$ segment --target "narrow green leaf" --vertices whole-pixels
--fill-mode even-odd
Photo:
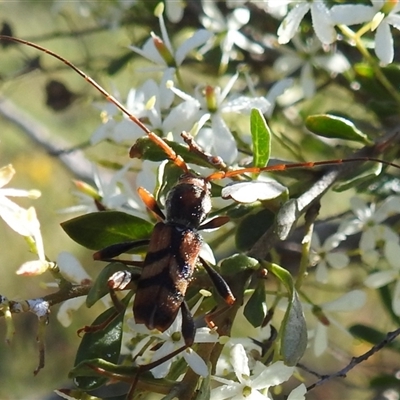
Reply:
[[[222,275],[235,275],[240,272],[248,269],[252,269],[254,270],[259,268],[259,262],[255,259],[250,257],[243,254],[236,254],[232,256],[225,259],[221,263],[221,267],[220,267]]]
[[[157,162],[158,161],[163,161],[168,159],[164,151],[147,137],[143,137],[138,139],[132,147],[130,152],[131,158],[137,158],[144,159]],[[208,162],[203,158],[194,152],[189,149],[188,147],[173,141],[165,140],[168,145],[178,154],[182,156],[186,162],[206,167],[212,167],[213,165]]]
[[[208,374],[206,377],[201,380],[201,384],[195,395],[194,400],[209,400],[211,397],[210,391],[212,386],[211,381],[211,374]]]
[[[62,223],[61,225],[64,230],[74,241],[87,248],[94,250],[98,250],[114,244],[129,241],[149,238],[153,229],[153,224],[140,218],[122,212],[114,211],[104,211],[100,212],[96,212],[83,215]]]
[[[346,181],[338,182],[332,189],[337,192],[342,192],[355,187],[376,177],[380,175],[382,171],[382,164],[376,163],[366,163],[359,168],[355,169],[351,177],[346,177]]]
[[[296,365],[303,355],[307,346],[307,327],[301,304],[291,275],[288,271],[276,264],[270,264],[269,269],[285,286],[289,295],[289,300],[288,305],[280,330],[279,335],[281,339],[281,355],[285,363],[290,366]]]
[[[349,332],[354,336],[358,338],[368,342],[374,345],[381,343],[385,341],[387,337],[387,333],[380,331],[373,327],[367,325],[361,324],[355,324],[349,328]],[[385,348],[389,348],[398,352],[400,352],[400,344],[396,341],[385,344]]]
[[[243,218],[238,225],[235,235],[236,248],[241,251],[246,251],[252,247],[269,228],[274,223],[275,217],[274,213],[267,209],[263,209],[255,213],[250,214]]]
[[[253,163],[254,167],[263,167],[267,165],[270,156],[271,148],[271,131],[263,115],[259,109],[252,109],[250,117],[250,128],[252,137],[253,147]]]
[[[85,333],[79,346],[74,365],[76,366],[88,360],[99,358],[111,363],[117,363],[120,355],[122,336],[122,328],[124,316],[124,311],[115,316],[105,327],[91,332]],[[80,376],[74,375],[75,383],[80,389],[87,390],[91,390],[101,386],[106,382],[108,378],[100,376],[96,377]],[[111,318],[116,311],[115,308],[110,308],[95,319],[92,326],[96,326],[100,325]],[[123,301],[126,305],[132,296],[132,294],[128,294]]]
[[[293,297],[294,288],[294,284],[293,279],[291,275],[287,270],[276,264],[270,264],[268,268],[282,283],[283,283],[289,294],[290,298]]]
[[[349,120],[345,118],[329,114],[321,114],[315,115],[308,116],[305,122],[306,127],[312,132],[317,135],[329,138],[343,139],[362,143],[368,145],[374,144],[373,143],[366,134],[361,131]]]
[[[301,303],[298,296],[297,291],[293,291],[293,296],[286,312],[282,326],[281,347],[281,354],[286,364],[290,366],[295,366],[304,354],[307,346],[307,329]]]
[[[263,280],[260,280],[255,290],[246,304],[244,308],[244,315],[249,322],[255,327],[260,327],[265,318],[267,313],[266,298],[265,288]]]
[[[126,376],[128,381],[137,371],[138,367],[129,366],[123,365],[119,365],[115,363],[110,362],[101,358],[95,358],[93,359],[88,359],[83,361],[78,364],[70,371],[69,376],[70,378],[83,377],[99,377],[99,373],[96,369],[100,370],[104,370],[112,374],[117,374],[122,377]]]

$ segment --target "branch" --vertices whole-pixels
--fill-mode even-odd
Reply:
[[[20,109],[13,103],[4,97],[0,97],[0,115],[15,125],[31,140],[40,146],[50,155],[58,154],[57,159],[77,178],[91,183],[93,182],[92,171],[92,164],[87,160],[82,151],[75,151],[71,153],[63,153],[59,151],[70,147],[70,144],[64,140],[58,139],[57,142],[53,139],[47,129],[42,124]]]
[[[91,288],[91,285],[68,285],[56,292],[42,297],[19,301],[9,300],[5,297],[0,295],[0,317],[4,317],[6,314],[4,310],[4,306],[7,305],[8,311],[13,314],[24,312],[32,312],[40,318],[44,316],[48,311],[48,309],[52,306],[73,298],[83,296],[88,294]]]
[[[321,385],[334,378],[339,377],[346,377],[347,373],[356,366],[361,363],[365,361],[370,357],[397,338],[400,334],[400,328],[396,330],[388,333],[387,332],[386,338],[381,342],[372,347],[372,348],[360,356],[352,358],[350,362],[347,366],[333,374],[327,375],[322,376],[320,380],[311,385],[307,389],[307,393],[316,387]]]
[[[249,256],[258,259],[265,259],[269,252],[278,242],[286,239],[293,231],[299,218],[306,212],[308,208],[320,200],[321,197],[341,178],[347,173],[355,169],[352,163],[333,165],[305,192],[296,199],[291,199],[284,204],[279,211],[276,217],[274,225],[268,229],[263,236],[259,239],[248,253]],[[353,156],[354,158],[365,157],[373,157],[377,154],[383,153],[390,145],[398,144],[400,139],[400,135],[396,132],[388,134],[373,146],[366,147],[357,152]]]

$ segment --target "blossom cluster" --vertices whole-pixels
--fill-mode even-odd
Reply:
[[[254,108],[272,121],[290,128],[298,125],[305,111],[298,104],[310,104],[314,107],[323,88],[334,82],[345,82],[350,89],[356,87],[353,51],[357,50],[364,60],[365,77],[376,74],[376,79],[399,106],[400,101],[394,84],[379,73],[388,64],[394,63],[396,30],[400,30],[400,2],[391,0],[329,5],[320,0],[306,1],[273,0],[255,1],[226,0],[223,7],[215,0],[202,0],[199,4],[201,11],[196,29],[192,27],[176,40],[167,28],[184,21],[187,2],[167,0],[155,7],[154,14],[158,24],[141,45],[133,44],[128,47],[135,56],[145,60],[151,66],[137,71],[144,74],[150,72],[152,77],[129,89],[126,100],[120,100],[131,114],[144,123],[149,130],[168,140],[182,144],[181,132],[189,132],[204,152],[219,156],[228,167],[237,168],[243,161],[242,154],[252,153],[254,147],[246,124]],[[287,310],[296,303],[297,289],[302,299],[300,309],[306,311],[309,334],[307,344],[317,357],[324,355],[329,347],[328,334],[332,327],[350,335],[333,314],[360,310],[366,303],[368,290],[391,284],[393,313],[400,318],[400,245],[398,233],[387,220],[400,212],[400,196],[393,193],[382,202],[378,195],[370,204],[360,197],[352,197],[346,215],[339,223],[335,232],[322,241],[317,232],[313,233],[307,258],[311,267],[305,277],[324,289],[331,283],[332,269],[343,270],[352,264],[352,257],[360,258],[366,272],[356,288],[330,301],[316,302],[288,279],[282,278],[283,286],[290,287],[284,295],[280,288],[272,301],[263,299],[262,303]],[[306,392],[299,369],[286,364],[276,356],[264,359],[259,345],[255,353],[244,345],[249,338],[225,338],[218,335],[216,328],[202,326],[197,329],[193,347],[153,368],[151,372],[156,379],[167,377],[177,359],[183,358],[194,372],[204,378],[210,375],[209,367],[195,350],[202,344],[224,344],[224,349],[212,377],[211,399],[274,399],[273,389],[290,380],[294,389],[287,395],[289,400],[304,400]],[[87,213],[102,210],[116,210],[147,219],[147,213],[133,186],[160,189],[165,162],[160,165],[144,160],[139,164],[140,171],[132,177],[133,161],[123,163],[105,176],[94,166],[94,186],[75,181],[78,205],[61,211]],[[39,261],[25,263],[17,272],[26,275],[39,275],[53,266],[46,258],[38,220],[33,208],[25,209],[8,200],[8,196],[37,196],[36,192],[25,192],[2,188],[12,179],[14,171],[11,165],[0,169],[0,215],[12,229],[27,238]],[[151,331],[130,318],[125,329],[125,352],[139,365],[155,362],[185,345],[182,334],[182,316],[179,312],[175,322],[163,332]],[[121,117],[117,106],[108,102],[96,102],[95,107],[101,112],[101,123],[91,136],[91,146],[107,141],[128,146],[144,135],[143,129],[133,123],[127,114]],[[240,213],[249,203],[275,210],[287,200],[291,189],[271,179],[253,175],[253,180],[274,193],[260,197],[255,186],[245,186],[243,195],[236,193],[229,198],[245,205]],[[56,263],[62,278],[75,285],[88,285],[94,282],[76,258],[62,251]],[[214,76],[196,77],[188,84],[184,79],[192,64],[199,64],[218,53]],[[84,302],[83,298],[65,300],[58,313],[58,319],[65,327],[71,323],[73,314]],[[269,52],[273,54],[268,85],[251,69],[251,62],[265,56]],[[275,30],[255,33],[251,26],[254,7],[274,22]],[[112,5],[113,14],[112,23],[117,26],[127,8],[135,7],[135,1],[118,1],[119,7]],[[302,145],[282,136],[279,140],[302,158]],[[80,5],[78,12],[90,15],[95,5],[88,3],[87,8]],[[355,236],[359,245],[350,251],[345,245]],[[343,142],[322,140],[317,145],[329,147]],[[54,1],[54,11],[64,7],[63,2]],[[190,310],[194,316],[203,298]],[[105,308],[112,304],[106,296],[103,300]],[[257,292],[253,286],[245,294]],[[222,234],[214,236],[220,241]]]

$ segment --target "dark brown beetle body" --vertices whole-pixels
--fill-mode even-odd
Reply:
[[[158,222],[153,231],[149,245],[149,249],[144,261],[143,271],[139,279],[133,308],[135,321],[144,324],[150,329],[156,329],[163,331],[169,328],[175,319],[180,308],[186,325],[182,327],[187,346],[193,342],[195,330],[192,318],[184,300],[186,292],[191,280],[195,267],[199,260],[199,255],[203,240],[198,232],[211,209],[210,184],[203,178],[187,173],[181,177],[177,184],[172,188],[167,197],[165,222]],[[225,282],[225,287],[221,291],[227,302],[231,304],[235,300]]]

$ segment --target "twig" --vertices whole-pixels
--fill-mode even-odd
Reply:
[[[10,313],[12,314],[24,312],[31,312],[35,313],[39,317],[41,317],[40,312],[43,308],[38,305],[42,304],[46,304],[47,308],[73,298],[83,296],[88,294],[90,289],[91,289],[91,285],[71,285],[68,287],[66,287],[58,291],[42,297],[38,298],[31,299],[18,301],[11,300],[7,300],[5,297],[0,295],[0,303],[4,304],[8,302],[8,308]],[[0,308],[0,317],[3,317],[5,315],[4,311]]]
[[[45,127],[26,113],[13,104],[10,100],[0,97],[0,115],[18,127],[30,139],[36,143],[45,150],[50,155],[58,154],[57,158],[76,178],[92,183],[93,181],[92,172],[92,167],[82,151],[76,151],[72,153],[64,153],[59,150],[71,147],[71,144],[58,138],[56,143],[55,139],[50,139],[51,135]]]
[[[400,335],[400,328],[396,330],[388,333],[387,332],[386,338],[381,342],[375,345],[369,350],[360,356],[352,358],[350,362],[347,366],[333,374],[327,375],[323,375],[320,380],[311,385],[307,388],[307,392],[312,390],[316,387],[321,385],[334,378],[341,377],[346,377],[347,373],[356,366],[361,363],[365,361],[370,357],[387,345]]]

